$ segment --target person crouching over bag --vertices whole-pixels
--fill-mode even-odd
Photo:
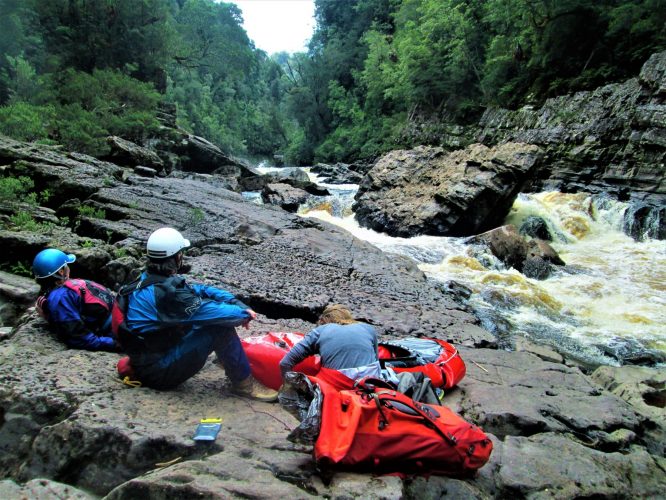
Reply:
[[[320,354],[322,368],[317,376],[340,390],[351,389],[356,381],[366,377],[381,378],[381,368],[378,358],[378,344],[376,331],[371,325],[356,321],[349,310],[344,305],[334,304],[325,308],[318,321],[319,325],[311,331],[284,356],[280,363],[280,369],[284,380],[285,374],[308,356]]]
[[[200,284],[189,284],[184,277],[177,274],[183,264],[183,250],[191,245],[176,229],[162,228],[152,232],[147,242],[147,267],[138,280],[123,287],[119,292],[118,315],[114,310],[114,323],[120,342],[127,351],[134,378],[143,385],[157,389],[170,389],[180,384],[200,371],[211,352],[215,352],[232,384],[232,391],[238,395],[264,401],[276,401],[277,392],[263,386],[251,376],[250,366],[234,327],[247,324],[256,317],[256,313],[230,293],[221,289]]]
[[[75,256],[54,248],[48,248],[39,252],[34,258],[32,268],[36,281],[40,286],[40,293],[36,306],[40,315],[48,321],[50,327],[69,348],[114,352],[121,349],[111,333],[111,313],[115,300],[113,293],[103,286],[92,281],[80,279],[71,279],[69,265],[77,260]]]

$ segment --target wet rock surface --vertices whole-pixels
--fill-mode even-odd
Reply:
[[[378,160],[360,184],[353,208],[360,224],[392,235],[405,237],[423,234],[446,236],[468,236],[489,230],[501,224],[519,193],[529,186],[541,160],[539,147],[515,143],[508,143],[492,148],[478,144],[472,145],[465,149],[447,153],[441,148],[419,147],[412,150],[391,152]]]
[[[232,396],[222,370],[210,361],[201,372],[175,390],[164,392],[124,386],[115,378],[114,367],[119,355],[67,350],[48,334],[42,321],[30,314],[28,322],[18,328],[11,340],[0,343],[0,362],[12,370],[1,373],[0,406],[4,409],[0,437],[3,452],[0,473],[20,483],[38,478],[50,478],[94,495],[117,499],[138,497],[273,498],[352,497],[375,498],[429,498],[448,493],[473,498],[544,495],[555,498],[614,494],[644,497],[657,496],[664,486],[664,461],[647,449],[645,439],[653,439],[657,421],[635,411],[626,401],[606,391],[575,368],[543,361],[532,354],[460,348],[469,372],[460,385],[445,396],[445,403],[489,432],[496,446],[489,462],[475,477],[462,479],[440,477],[420,478],[375,477],[345,472],[322,477],[311,461],[311,449],[291,444],[285,438],[297,421],[278,405],[249,401]],[[213,416],[223,418],[223,428],[214,444],[196,444],[191,438],[199,419]],[[247,334],[279,329],[300,329],[310,326],[305,322],[261,318]]]
[[[465,127],[466,133],[475,140],[449,141],[444,131],[432,136],[416,132],[411,136],[429,144],[441,144],[442,148],[417,148],[407,151],[393,151],[378,160],[361,182],[354,207],[361,225],[396,236],[410,236],[421,234],[468,236],[489,230],[501,224],[517,191],[532,192],[548,190],[587,193],[629,202],[625,217],[625,232],[637,240],[647,238],[666,239],[666,186],[663,182],[666,160],[666,51],[652,55],[645,63],[638,77],[622,83],[611,84],[597,89],[549,99],[539,108],[528,106],[515,110],[488,108],[477,125]],[[515,143],[538,149],[538,160],[535,165],[498,158],[491,152]],[[344,170],[324,164],[320,171],[333,179],[344,178]],[[470,142],[492,147],[491,151],[479,157],[479,145]]]
[[[466,309],[433,284],[406,258],[389,258],[374,247],[327,223],[297,217],[278,208],[256,206],[217,185],[214,177],[141,177],[115,165],[48,150],[49,179],[68,194],[56,193],[55,199],[68,200],[74,188],[64,180],[80,176],[92,192],[80,202],[106,211],[106,219],[80,216],[76,229],[62,228],[39,234],[3,230],[0,241],[13,251],[8,262],[15,262],[52,243],[78,255],[72,275],[90,277],[115,288],[140,263],[145,238],[158,226],[170,225],[183,231],[194,245],[186,257],[192,280],[221,286],[238,295],[260,314],[243,336],[271,331],[309,331],[324,306],[334,301],[348,304],[358,318],[375,324],[383,338],[423,335],[449,340],[458,346],[469,371],[458,387],[446,393],[445,403],[490,434],[495,446],[490,462],[472,478],[397,478],[348,473],[322,475],[314,466],[310,448],[295,446],[285,439],[297,422],[279,405],[249,401],[232,396],[222,370],[210,360],[201,372],[174,390],[163,392],[123,385],[114,371],[121,354],[68,350],[53,337],[27,301],[10,335],[0,337],[0,478],[0,493],[38,497],[46,487],[54,497],[163,498],[436,498],[445,494],[472,498],[527,497],[657,496],[665,489],[665,465],[659,451],[664,439],[664,423],[656,416],[640,409],[576,369],[526,352],[508,352],[492,349],[496,341]],[[191,439],[199,419],[209,417],[222,417],[223,428],[215,443],[200,445]],[[112,172],[113,182],[100,182],[100,174]],[[46,168],[35,170],[37,178],[46,174]]]
[[[332,184],[359,184],[369,169],[369,165],[362,165],[338,163],[332,165],[320,163],[313,166],[310,170],[321,178],[325,183]]]
[[[540,279],[547,279],[551,273],[552,265],[565,266],[564,262],[548,242],[538,239],[528,240],[521,235],[516,227],[512,225],[505,225],[484,233],[469,238],[465,241],[478,246],[476,253],[483,253],[486,248],[508,268],[514,268],[529,278]]]

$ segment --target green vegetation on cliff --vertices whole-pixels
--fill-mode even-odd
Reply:
[[[423,123],[434,124],[434,138],[441,124],[472,122],[486,106],[516,107],[539,103],[550,96],[586,89],[635,76],[649,54],[666,48],[666,0],[315,0],[317,26],[308,53],[268,55],[254,47],[242,28],[241,11],[233,4],[208,0],[0,0],[0,132],[18,139],[60,143],[68,148],[99,155],[106,153],[105,136],[113,134],[139,142],[155,134],[160,101],[177,103],[179,125],[212,141],[225,150],[237,154],[268,155],[282,151],[292,163],[369,159],[390,149],[425,140]]]
[[[318,28],[312,43],[308,62],[316,73],[329,75],[327,85],[309,89],[326,108],[318,115],[328,119],[310,138],[314,156],[323,161],[348,160],[372,156],[396,146],[409,145],[412,138],[406,133],[412,123],[462,123],[476,119],[486,106],[514,107],[541,102],[547,97],[594,87],[635,76],[649,55],[666,47],[666,0],[567,0],[556,2],[545,0],[316,0]]]

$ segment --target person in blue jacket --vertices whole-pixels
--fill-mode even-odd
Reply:
[[[190,284],[178,273],[183,263],[183,250],[191,244],[174,228],[160,228],[151,234],[146,245],[148,262],[146,269],[137,281],[125,286],[120,292],[120,304],[124,309],[124,320],[118,331],[119,338],[129,357],[135,378],[143,385],[158,389],[170,389],[185,381],[201,370],[210,354],[214,351],[232,384],[232,391],[239,395],[265,401],[276,401],[277,392],[261,385],[251,375],[249,363],[234,327],[247,324],[256,317],[256,313],[232,294],[222,289],[200,284]]]
[[[37,305],[39,311],[62,341],[69,347],[97,351],[119,351],[119,346],[111,333],[111,312],[114,300],[113,294],[102,286],[95,284],[99,292],[98,301],[86,302],[76,290],[67,286],[70,281],[70,264],[76,260],[75,254],[67,254],[55,248],[48,248],[38,253],[34,259],[32,268],[35,278],[41,289]]]

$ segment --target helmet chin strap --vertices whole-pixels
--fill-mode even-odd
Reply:
[[[57,271],[58,280],[61,281],[66,281],[69,277],[70,272],[69,271],[69,267],[65,264],[62,268]]]

